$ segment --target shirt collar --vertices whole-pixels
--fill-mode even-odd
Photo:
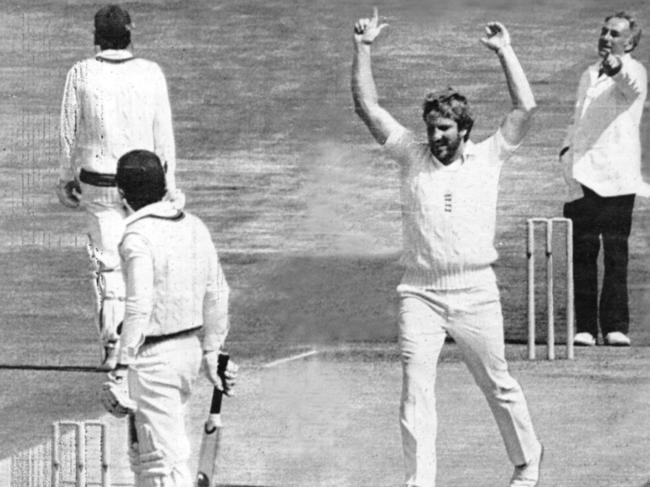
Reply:
[[[128,50],[124,49],[107,49],[99,52],[96,57],[114,61],[117,60],[119,61],[122,60],[130,59],[134,57],[132,53]]]
[[[476,153],[476,146],[472,141],[468,139],[465,143],[463,153],[461,157],[463,162],[465,162],[467,158],[472,157],[477,154]]]
[[[179,211],[169,201],[162,201],[150,204],[134,212],[125,219],[125,225],[128,225],[139,219],[149,216],[154,216],[166,218],[171,218],[178,215]]]
[[[443,164],[429,151],[432,158],[439,167],[453,171],[457,170],[462,165],[469,159],[467,158],[473,157],[476,153],[476,145],[469,139],[464,142],[464,146],[463,151],[459,159],[448,165]]]

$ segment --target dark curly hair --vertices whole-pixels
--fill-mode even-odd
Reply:
[[[124,9],[117,5],[107,5],[96,12],[94,22],[95,29],[94,38],[94,44],[100,46],[101,50],[110,49],[124,49],[128,47],[131,42],[131,19],[129,13]]]
[[[132,208],[136,211],[145,206],[162,200],[166,193],[165,168],[156,154],[146,150],[133,150],[119,157],[117,168],[116,177],[117,188]]]
[[[424,99],[422,117],[426,124],[430,112],[434,112],[438,115],[443,117],[452,119],[457,123],[459,131],[466,130],[464,140],[468,140],[474,121],[470,111],[467,99],[452,87],[446,89],[441,91],[427,93]]]

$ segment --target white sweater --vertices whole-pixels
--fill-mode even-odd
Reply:
[[[132,362],[144,337],[166,335],[204,325],[203,350],[219,350],[225,340],[229,328],[228,315],[229,289],[208,229],[200,219],[188,213],[181,213],[168,202],[150,204],[127,217],[125,233],[119,247],[126,287],[126,307],[120,342],[119,362],[125,365]]]
[[[143,149],[156,153],[167,166],[167,190],[173,192],[176,187],[174,176],[176,161],[171,111],[165,77],[159,66],[152,61],[136,58],[127,50],[104,50],[94,57],[76,63],[68,72],[61,107],[60,134],[61,157],[60,162],[60,179],[69,180],[77,176],[79,169],[106,174],[115,174],[118,158],[130,150]]]
[[[494,274],[490,265],[498,258],[494,246],[498,185],[502,163],[518,148],[507,143],[499,131],[477,145],[467,140],[462,159],[446,167],[434,158],[427,143],[418,143],[413,133],[400,126],[389,135],[385,145],[387,153],[401,164],[401,193],[403,236],[403,247],[402,262],[405,268],[402,284],[435,289],[461,289],[494,282]]]

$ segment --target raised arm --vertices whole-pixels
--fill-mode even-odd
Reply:
[[[536,104],[530,85],[510,42],[510,36],[504,25],[498,22],[492,22],[486,25],[486,36],[480,41],[497,54],[505,74],[508,87],[513,107],[501,124],[501,132],[507,142],[514,145],[519,144],[529,129]]]
[[[603,60],[601,64],[602,71],[614,81],[616,87],[623,95],[630,105],[640,98],[644,101],[647,95],[647,73],[643,67],[633,62],[632,58],[628,57],[617,56],[610,53]]]
[[[379,105],[377,92],[371,68],[371,46],[381,31],[387,24],[379,23],[378,12],[375,7],[373,17],[360,19],[354,25],[354,51],[352,67],[351,84],[355,111],[364,122],[377,142],[383,145],[392,129],[400,125],[384,108]]]

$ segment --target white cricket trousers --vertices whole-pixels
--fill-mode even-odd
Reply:
[[[125,288],[118,250],[118,246],[124,233],[126,212],[122,204],[116,187],[99,187],[81,183],[82,195],[82,205],[87,214],[87,232],[91,238],[100,269],[99,297],[97,321],[99,328],[100,339],[104,345],[108,342],[117,341],[118,337],[117,329],[124,317],[124,304]]]
[[[191,454],[191,449],[185,423],[186,406],[199,373],[202,356],[202,352],[199,338],[195,334],[187,336],[169,339],[155,344],[142,346],[133,365],[129,368],[129,385],[130,395],[137,403],[135,422],[138,434],[139,452],[141,456],[157,451],[162,453],[163,460],[141,464],[142,472],[136,474],[136,487],[193,487],[194,476],[190,472],[189,462]]]
[[[521,387],[508,371],[505,354],[502,314],[498,289],[495,283],[474,288],[458,290],[427,290],[404,285],[397,287],[400,299],[399,314],[399,338],[403,375],[400,417],[405,465],[405,486],[434,487],[436,482],[436,440],[437,426],[435,384],[438,358],[445,340],[445,331],[454,339],[470,372],[485,396],[497,423],[512,465],[521,465],[531,458],[538,443]]]

